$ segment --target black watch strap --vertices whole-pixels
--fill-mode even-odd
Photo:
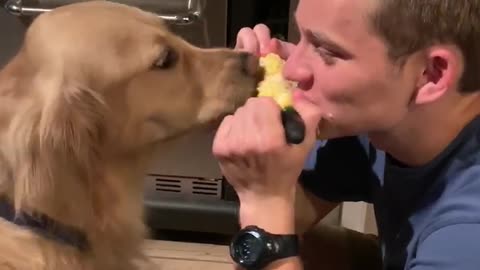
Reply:
[[[297,235],[275,235],[275,239],[278,244],[279,250],[278,254],[277,259],[281,259],[291,257],[298,256],[299,254],[299,240]]]

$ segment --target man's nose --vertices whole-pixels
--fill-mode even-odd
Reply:
[[[298,82],[298,88],[305,90],[311,89],[313,82],[313,74],[311,70],[304,64],[298,56],[291,55],[286,62],[284,66],[283,75],[287,80]]]
[[[242,70],[246,74],[250,76],[254,76],[256,75],[259,68],[259,58],[254,55],[246,52],[242,52],[240,55],[241,66]]]

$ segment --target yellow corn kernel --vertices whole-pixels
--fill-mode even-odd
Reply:
[[[281,74],[282,70],[283,70],[284,60],[279,57],[279,55],[273,53],[269,53],[259,59],[260,65],[261,66],[265,69],[265,75],[266,77],[277,74]]]
[[[277,54],[270,53],[265,56],[260,58],[260,66],[264,68],[265,72],[265,77],[259,84],[257,88],[258,96],[265,97],[272,97],[278,104],[282,109],[286,109],[288,107],[293,106],[292,95],[292,89],[295,85],[294,83],[285,79],[282,75],[284,60],[280,58]]]
[[[293,106],[292,99],[292,94],[289,92],[284,92],[274,97],[274,98],[278,104],[283,110],[289,107],[291,107]]]

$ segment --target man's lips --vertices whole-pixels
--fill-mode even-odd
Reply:
[[[294,103],[299,102],[305,102],[305,101],[312,104],[316,104],[315,103],[311,101],[311,100],[306,94],[303,90],[298,89],[294,89],[293,92],[293,99]]]

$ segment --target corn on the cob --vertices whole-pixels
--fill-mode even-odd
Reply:
[[[288,143],[298,144],[303,141],[305,133],[305,127],[303,121],[300,116],[293,107],[293,101],[292,90],[295,86],[295,83],[285,79],[282,74],[285,61],[279,57],[279,55],[273,53],[269,53],[259,59],[259,64],[264,70],[264,76],[263,80],[259,82],[257,89],[258,92],[257,96],[262,97],[272,97],[281,108],[282,110],[282,123],[284,127],[286,135],[286,139]]]
[[[264,70],[264,78],[259,84],[257,88],[258,96],[263,97],[272,97],[278,104],[282,109],[286,109],[292,106],[292,89],[295,85],[294,83],[285,79],[282,74],[283,69],[284,65],[284,60],[280,58],[277,54],[270,53],[260,58],[260,65]]]

